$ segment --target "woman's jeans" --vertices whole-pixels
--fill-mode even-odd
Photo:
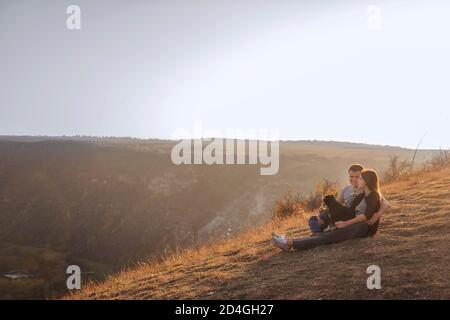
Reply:
[[[302,250],[316,247],[321,245],[334,243],[350,239],[366,237],[368,236],[368,226],[366,222],[359,222],[340,229],[335,229],[331,231],[327,232],[323,232],[319,234],[308,237],[293,240],[293,248],[297,250]]]

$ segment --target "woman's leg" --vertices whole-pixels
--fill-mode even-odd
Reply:
[[[288,240],[289,247],[298,250],[303,250],[316,247],[321,245],[333,243],[355,238],[367,237],[368,233],[368,227],[366,222],[360,222],[346,227],[341,229],[336,229],[332,231],[323,233],[320,234],[299,239]]]

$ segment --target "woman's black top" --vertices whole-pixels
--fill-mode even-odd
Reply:
[[[381,204],[381,197],[378,192],[372,191],[367,196],[363,193],[359,194],[353,201],[350,206],[351,210],[354,212],[356,211],[356,208],[363,199],[365,200],[367,206],[364,214],[367,220],[371,219],[374,214],[379,211]],[[379,223],[379,219],[377,222],[369,226],[368,236],[374,236],[377,231]]]

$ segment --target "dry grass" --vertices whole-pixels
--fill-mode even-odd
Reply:
[[[450,168],[437,171],[422,171],[400,181],[385,186],[384,193],[393,206],[393,210],[382,218],[379,232],[375,238],[351,240],[306,251],[282,252],[270,245],[270,232],[275,231],[296,237],[309,235],[306,219],[308,215],[295,215],[282,220],[274,220],[263,226],[246,232],[234,239],[168,256],[162,263],[148,263],[114,276],[100,284],[90,284],[77,294],[65,297],[71,299],[350,299],[384,299],[388,298],[403,299],[450,299],[450,246],[449,220],[450,208]],[[366,268],[373,264],[380,266],[382,274],[382,290],[368,290],[366,286]]]
[[[397,156],[390,156],[389,163],[387,168],[384,173],[383,180],[383,181],[387,183],[399,180],[404,178],[408,176],[411,172],[412,164],[410,161],[406,160],[402,160]]]
[[[320,208],[322,204],[324,195],[329,194],[337,195],[339,188],[337,182],[332,182],[324,178],[320,183],[317,184],[315,190],[306,195],[299,193],[296,194],[291,192],[286,193],[284,197],[276,201],[272,209],[273,219],[284,219],[296,215],[304,214],[306,212],[312,212]]]

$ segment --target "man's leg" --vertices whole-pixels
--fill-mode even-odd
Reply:
[[[322,230],[326,229],[330,224],[330,214],[328,209],[323,209],[325,210],[321,210],[318,217],[320,225]]]
[[[366,237],[368,234],[368,227],[366,222],[362,222],[353,224],[344,228],[338,229],[331,231],[312,236],[299,239],[292,239],[292,248],[298,250],[302,250],[316,247],[321,245],[334,243],[350,239],[357,238]]]

